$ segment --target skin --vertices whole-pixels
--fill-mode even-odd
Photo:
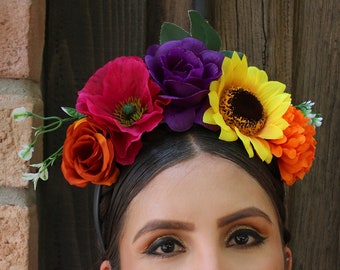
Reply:
[[[203,153],[196,157],[178,164],[165,170],[156,176],[132,201],[127,211],[120,242],[120,249],[121,269],[147,270],[158,269],[198,269],[221,270],[228,269],[257,270],[269,270],[292,269],[292,255],[290,249],[282,244],[276,212],[267,194],[251,176],[235,164],[223,158],[209,154]],[[107,270],[111,269],[109,262],[105,260],[101,266],[101,270]]]

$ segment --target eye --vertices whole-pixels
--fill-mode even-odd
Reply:
[[[252,229],[248,228],[241,228],[232,232],[228,238],[227,239],[226,247],[246,248],[260,245],[267,239],[262,236],[256,231]]]
[[[145,253],[149,255],[153,255],[165,257],[168,257],[176,255],[176,254],[185,252],[185,250],[184,246],[180,241],[173,237],[169,236],[166,236],[158,238],[153,242],[152,242],[145,252]]]

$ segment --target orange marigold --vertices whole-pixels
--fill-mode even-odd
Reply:
[[[315,156],[316,142],[314,137],[315,133],[315,129],[313,125],[308,124],[309,120],[301,111],[292,106],[291,105],[283,117],[289,124],[289,127],[284,130],[284,135],[283,139],[271,140],[269,142],[272,154],[278,158],[278,164],[282,180],[288,185],[293,185],[298,179],[302,180],[304,176],[310,169]]]

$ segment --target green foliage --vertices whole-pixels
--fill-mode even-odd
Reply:
[[[85,117],[86,116],[82,114],[78,112],[77,112],[75,108],[67,107],[61,107],[62,110],[68,115],[73,118],[78,119]]]
[[[225,56],[229,58],[232,58],[232,56],[235,51],[231,50],[222,50],[221,53]],[[242,59],[244,54],[241,52],[235,52],[239,55],[240,59]]]
[[[180,40],[186,37],[192,37],[202,41],[206,46],[209,49],[217,51],[221,48],[221,39],[219,35],[215,29],[208,23],[208,21],[203,18],[200,13],[194,10],[190,10],[188,13],[190,21],[190,34],[182,28],[175,24],[167,22],[164,22],[162,25],[160,35],[160,45],[168,41],[175,40]]]
[[[160,35],[160,44],[162,44],[168,41],[175,40],[180,40],[186,37],[189,37],[190,35],[189,33],[180,27],[175,24],[167,22],[164,22],[162,25]]]
[[[221,39],[219,35],[215,29],[208,23],[208,21],[203,18],[199,12],[194,10],[191,10],[187,13],[189,13],[190,23],[190,30],[191,36],[204,42],[207,48],[213,50],[217,51],[220,50],[221,44]]]

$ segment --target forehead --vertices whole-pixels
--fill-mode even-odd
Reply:
[[[275,210],[269,197],[256,180],[240,167],[234,163],[223,158],[209,154],[203,153],[191,159],[179,163],[159,173],[133,200],[128,208],[126,215],[127,220],[134,219],[134,223],[142,222],[148,219],[158,218],[171,219],[186,219],[187,221],[194,222],[202,217],[206,219],[215,220],[224,215],[249,207],[257,207],[273,217],[271,218],[276,220]]]

